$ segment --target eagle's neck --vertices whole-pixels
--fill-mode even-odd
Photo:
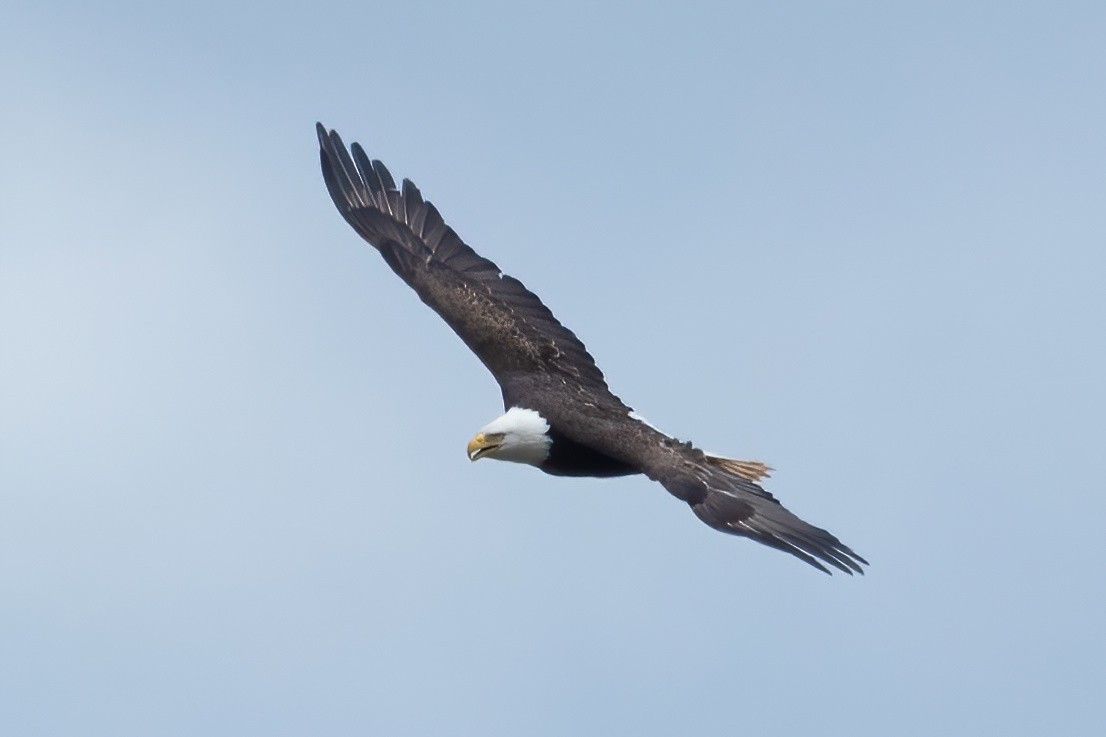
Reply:
[[[535,410],[517,407],[511,407],[506,413],[489,423],[480,432],[484,434],[493,434],[502,433],[504,437],[503,444],[495,454],[488,456],[500,460],[524,463],[539,467],[547,458],[553,441],[548,432],[550,428],[548,421]]]

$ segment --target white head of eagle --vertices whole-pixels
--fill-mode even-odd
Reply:
[[[550,425],[536,410],[512,407],[506,413],[485,425],[468,445],[467,450],[471,462],[486,457],[538,466],[547,459],[552,439],[547,433]]]

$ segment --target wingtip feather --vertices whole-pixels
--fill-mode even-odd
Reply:
[[[716,476],[708,483],[706,496],[689,504],[701,520],[715,529],[745,537],[790,554],[828,574],[834,573],[828,566],[847,574],[864,573],[862,566],[869,564],[831,533],[807,523],[789,511],[774,499],[752,493],[745,485],[759,489],[747,481],[739,482]]]

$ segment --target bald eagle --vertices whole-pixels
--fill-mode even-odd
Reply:
[[[505,413],[482,428],[467,446],[470,460],[489,458],[529,464],[553,475],[604,477],[644,474],[684,502],[705,524],[724,532],[745,537],[793,555],[828,574],[826,564],[849,574],[862,572],[867,562],[833,535],[796,517],[758,484],[771,470],[762,463],[721,458],[665,434],[645,422],[609,390],[603,375],[577,335],[560,324],[549,309],[523,285],[466,245],[413,183],[405,178],[399,188],[380,160],[371,160],[357,142],[348,151],[338,134],[317,124],[323,178],[335,206],[352,228],[379,251],[386,263],[449,325],[492,373],[502,390]]]

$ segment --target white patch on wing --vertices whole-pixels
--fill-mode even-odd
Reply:
[[[659,432],[663,432],[658,428],[636,412],[632,410],[627,415],[632,419],[638,421]]]

